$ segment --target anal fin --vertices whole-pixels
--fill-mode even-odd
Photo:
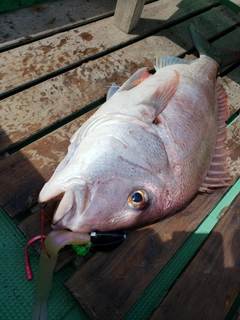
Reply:
[[[227,96],[222,86],[218,82],[216,87],[218,98],[218,130],[216,144],[214,152],[212,161],[206,177],[203,182],[199,190],[201,192],[213,192],[215,188],[221,187],[230,186],[231,177],[229,176],[229,172],[226,168],[227,161],[227,157],[230,153],[228,151],[226,147],[225,142],[227,136],[226,129],[226,125],[225,121],[227,120],[228,116],[228,101]]]

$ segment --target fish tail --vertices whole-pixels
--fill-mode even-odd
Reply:
[[[236,62],[240,61],[240,51],[235,51],[216,47],[207,41],[201,33],[191,24],[190,24],[189,28],[191,36],[193,43],[198,51],[200,55],[205,55],[210,57],[218,63],[220,67],[230,65]]]

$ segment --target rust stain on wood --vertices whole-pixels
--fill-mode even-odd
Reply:
[[[80,33],[79,36],[84,40],[86,41],[90,41],[94,38],[93,37],[90,33],[86,32],[82,32],[84,33]]]

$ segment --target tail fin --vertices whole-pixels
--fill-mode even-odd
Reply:
[[[200,55],[206,55],[210,57],[218,63],[221,67],[229,65],[234,63],[238,61],[240,61],[240,51],[236,51],[219,48],[215,47],[207,41],[201,33],[191,24],[190,24],[189,28],[191,36],[193,43],[198,51]]]

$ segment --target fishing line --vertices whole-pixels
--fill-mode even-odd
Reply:
[[[41,240],[41,243],[46,237],[46,236],[41,234],[41,235],[36,236],[28,241],[26,244],[25,251],[25,261],[26,275],[28,280],[32,280],[33,276],[31,268],[29,261],[28,253],[28,249],[31,244],[38,240]]]

